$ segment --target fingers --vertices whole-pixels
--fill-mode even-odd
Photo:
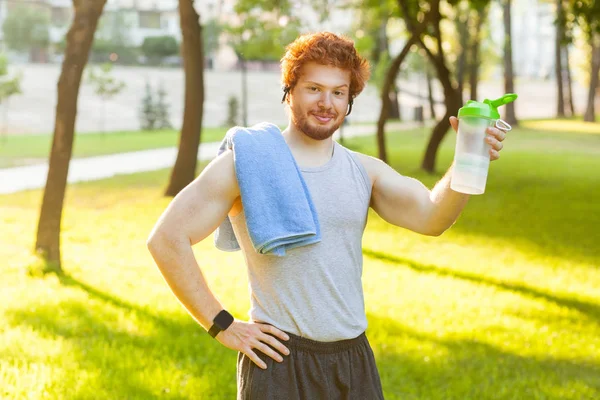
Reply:
[[[489,152],[490,154],[490,160],[492,161],[496,160],[500,158],[500,154],[496,150],[492,149],[491,148]]]
[[[499,159],[500,155],[499,153],[504,147],[502,142],[506,137],[506,132],[503,131],[495,127],[488,127],[485,132],[490,136],[486,136],[486,141],[491,147],[490,152],[489,150],[490,156],[490,160],[493,161]]]
[[[270,347],[264,343],[259,341],[257,341],[255,345],[253,347],[258,350],[259,350],[266,355],[279,362],[283,362],[283,357],[278,353],[276,352]]]
[[[506,138],[506,132],[495,127],[489,127],[486,129],[486,133],[490,135],[496,139],[497,140],[501,142]]]
[[[288,348],[287,348],[272,336],[265,334],[261,339],[262,342],[267,343],[272,347],[277,349],[280,353],[287,355],[290,353]]]
[[[282,339],[287,341],[289,338],[287,334],[271,325],[265,324],[259,324],[261,331],[265,333],[269,333]]]
[[[458,122],[459,122],[457,118],[453,116],[452,115],[449,119],[451,125],[455,132],[459,131],[458,130]]]
[[[257,356],[253,349],[259,350],[266,355],[279,362],[283,362],[283,357],[272,348],[274,348],[283,354],[288,355],[290,354],[290,350],[277,340],[276,337],[282,340],[289,340],[289,336],[284,332],[270,325],[257,323],[254,326],[260,330],[254,336],[252,342],[244,353],[248,355],[253,362],[262,369],[266,369],[267,365]]]
[[[491,145],[493,150],[499,151],[503,149],[503,144],[498,140],[490,136],[489,136],[485,139],[487,143]]]
[[[249,348],[242,352],[247,355],[256,365],[262,369],[266,369],[268,367],[267,366],[258,356],[252,349],[253,348]]]

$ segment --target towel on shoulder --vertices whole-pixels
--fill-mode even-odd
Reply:
[[[322,239],[316,210],[305,182],[294,158],[278,127],[272,124],[264,122],[248,128],[236,127],[230,129],[223,140],[218,152],[220,154],[228,149],[232,149],[234,154],[235,171],[240,190],[241,199],[249,235],[254,248],[258,253],[282,256],[286,255],[286,250],[315,243]],[[224,251],[232,251],[241,250],[228,216],[215,231],[214,242],[217,248]]]

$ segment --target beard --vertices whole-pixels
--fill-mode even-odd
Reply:
[[[343,123],[344,117],[339,118],[339,114],[332,110],[328,112],[314,110],[306,113],[302,110],[297,110],[290,106],[292,114],[292,123],[307,136],[315,140],[325,140],[331,137],[340,126]],[[324,125],[318,123],[311,114],[314,113],[320,115],[327,115],[333,119]]]

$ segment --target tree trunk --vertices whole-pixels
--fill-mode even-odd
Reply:
[[[557,16],[557,20],[555,24],[555,76],[557,87],[557,118],[565,117],[565,109],[563,85],[562,62],[562,42],[564,35],[564,29],[563,25],[564,21],[562,0],[556,0]]]
[[[400,66],[408,54],[410,49],[415,42],[415,37],[411,36],[400,53],[395,58],[387,71],[385,80],[380,94],[381,102],[381,108],[377,126],[377,134],[378,156],[381,160],[387,163],[387,154],[385,140],[385,124],[387,120],[390,107],[390,96],[389,98],[390,89],[395,82]]]
[[[387,27],[389,19],[387,16],[383,16],[381,23],[375,34],[376,39],[374,48],[372,53],[374,62],[375,65],[380,62],[382,58],[382,54],[389,54],[389,41],[387,35]],[[389,98],[390,98],[388,114],[388,119],[401,119],[401,115],[398,97],[399,90],[395,84],[390,87]]]
[[[401,120],[401,115],[399,103],[398,96],[399,91],[395,84],[393,85],[389,93],[390,102],[389,103],[389,108],[390,106],[388,118],[393,119]]]
[[[469,9],[466,10],[458,10],[459,13],[463,13],[466,15],[464,16],[459,15],[457,19],[457,28],[459,36],[460,45],[460,49],[456,74],[457,80],[458,91],[461,97],[461,102],[463,98],[464,83],[467,65],[467,57],[469,38],[469,32],[468,28],[469,20]]]
[[[441,15],[439,11],[439,0],[431,3],[433,20],[432,24],[437,46],[437,53],[434,55],[431,51],[419,37],[418,43],[425,51],[436,71],[440,82],[444,91],[444,102],[446,109],[445,115],[437,124],[432,131],[422,163],[421,168],[428,172],[433,173],[435,169],[436,156],[439,145],[450,127],[449,116],[456,116],[462,104],[462,97],[457,88],[453,85],[450,72],[446,64],[445,56],[443,50],[441,32],[440,27]]]
[[[479,63],[480,64],[479,58],[481,39],[481,30],[485,16],[487,13],[487,9],[476,16],[476,27],[473,38],[471,46],[470,63],[470,71],[469,75],[470,83],[469,82],[470,90],[470,100],[477,100],[478,98]]]
[[[450,127],[449,117],[457,114],[458,110],[462,106],[461,96],[457,89],[452,83],[449,70],[446,64],[445,56],[443,51],[442,38],[440,27],[440,22],[442,18],[439,8],[440,4],[440,0],[433,0],[428,2],[429,10],[421,23],[416,23],[416,15],[410,11],[408,3],[402,0],[398,0],[398,4],[402,12],[407,28],[416,39],[419,46],[424,50],[435,69],[444,91],[444,101],[446,108],[446,113],[444,118],[438,122],[431,135],[421,167],[429,172],[435,171],[435,161],[438,148],[444,136]],[[422,28],[425,24],[432,29],[437,48],[435,56],[424,42],[421,37],[422,30],[416,27]],[[429,18],[431,18],[431,23],[428,22]]]
[[[456,116],[460,107],[462,106],[462,102],[460,94],[456,88],[451,84],[450,73],[443,60],[437,59],[435,61],[438,78],[444,89],[444,102],[446,109],[445,115],[436,125],[433,130],[427,146],[424,158],[421,165],[421,168],[431,173],[435,172],[435,166],[437,151],[442,140],[450,128],[450,124],[449,120],[450,116]]]
[[[584,121],[589,122],[596,122],[595,113],[595,101],[596,91],[599,86],[600,60],[600,35],[596,34],[592,34],[590,39],[592,51],[591,64],[591,72],[588,95],[586,111],[584,115]]]
[[[428,99],[431,117],[432,121],[436,119],[435,104],[433,95],[432,78],[429,68],[426,67],[426,77],[428,93]]]
[[[175,196],[195,178],[203,115],[204,89],[203,71],[204,67],[202,36],[202,29],[200,25],[199,16],[194,8],[193,1],[187,0],[179,0],[179,9],[180,23],[182,35],[182,54],[184,63],[185,81],[185,100],[183,122],[181,131],[177,158],[171,174],[170,181],[165,193],[166,196]]]
[[[568,46],[563,46],[563,55],[562,60],[565,66],[564,71],[566,72],[567,88],[567,92],[568,104],[571,116],[575,116],[575,111],[573,97],[572,82],[570,66],[569,59],[569,55]]]
[[[503,11],[505,35],[504,46],[504,67],[505,89],[505,93],[514,93],[514,79],[512,55],[511,16],[511,0],[504,0]],[[505,118],[506,122],[513,126],[517,126],[518,122],[515,113],[514,101],[506,105],[506,113]]]
[[[80,84],[84,68],[87,63],[90,50],[98,22],[103,10],[106,0],[73,0],[74,12],[73,21],[66,37],[66,45],[61,73],[57,86],[57,100],[55,122],[52,147],[49,159],[49,166],[38,225],[35,249],[56,272],[61,272],[60,233],[63,206],[66,188],[68,172],[74,138],[74,131],[77,112],[77,104]]]

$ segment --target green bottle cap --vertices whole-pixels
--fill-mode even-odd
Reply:
[[[458,118],[465,117],[475,117],[491,119],[499,119],[500,115],[497,108],[515,100],[518,96],[512,93],[509,93],[497,99],[493,100],[486,99],[482,102],[478,102],[470,99],[465,105],[459,109]]]

